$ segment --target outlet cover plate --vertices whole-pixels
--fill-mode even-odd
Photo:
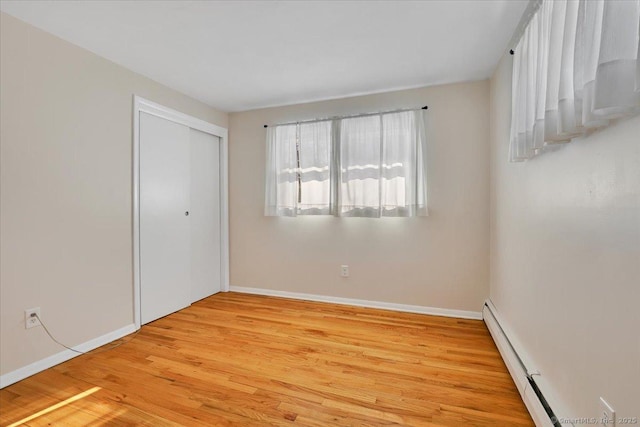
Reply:
[[[349,277],[349,266],[347,265],[341,265],[341,277]]]
[[[39,319],[35,317],[31,317],[32,313],[36,313],[39,317],[40,315],[40,307],[36,307],[34,308],[26,309],[25,312],[25,328],[28,329],[42,325]]]

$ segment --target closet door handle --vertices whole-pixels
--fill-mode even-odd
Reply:
[[[185,216],[189,216],[189,211],[185,211]]]

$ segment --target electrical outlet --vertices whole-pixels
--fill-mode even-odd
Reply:
[[[600,397],[600,406],[601,420],[601,424],[608,427],[615,427],[616,423],[615,418],[615,411],[611,406],[604,398]]]
[[[25,312],[25,328],[27,329],[39,326],[41,325],[39,318],[35,316],[36,313],[39,317],[40,315],[40,307],[34,307],[36,308],[26,309]]]
[[[349,266],[347,265],[341,265],[341,277],[349,277]]]

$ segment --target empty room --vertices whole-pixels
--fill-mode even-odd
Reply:
[[[466,0],[382,1],[0,0],[0,426],[463,426],[610,427],[640,424],[640,0]]]

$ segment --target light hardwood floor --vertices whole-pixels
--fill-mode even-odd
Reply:
[[[146,325],[130,342],[112,350],[81,356],[8,387],[0,391],[0,425],[58,426],[175,425],[197,426],[234,425],[372,426],[377,425],[466,426],[533,426],[532,422],[483,322],[233,293],[221,293],[203,300],[186,309]]]

